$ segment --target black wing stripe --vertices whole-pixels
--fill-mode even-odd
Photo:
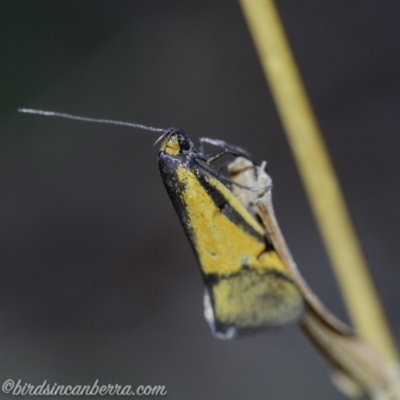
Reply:
[[[252,226],[248,224],[238,211],[234,209],[224,195],[208,182],[206,178],[204,173],[200,173],[196,175],[199,181],[202,186],[206,191],[213,201],[216,206],[220,209],[222,214],[223,214],[236,225],[240,226],[243,230],[259,240],[261,242],[265,242],[265,237],[255,230]]]

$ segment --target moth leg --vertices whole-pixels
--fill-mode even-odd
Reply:
[[[214,169],[219,172],[223,171],[227,171],[227,167],[232,163],[232,160],[228,160],[228,161],[222,163],[218,165],[213,165],[213,169]],[[252,166],[251,168],[253,168]]]
[[[224,149],[215,155],[211,157],[206,160],[207,164],[211,164],[214,161],[218,159],[224,155],[227,154],[231,154],[235,156],[239,156],[242,155],[236,152],[232,151],[231,151],[226,148]]]
[[[257,186],[253,187],[249,187],[238,183],[233,180],[226,177],[221,174],[217,168],[209,166],[204,160],[198,160],[196,161],[199,165],[207,171],[216,177],[220,180],[230,185],[234,185],[238,187],[239,188],[255,192],[264,192],[268,190],[273,186],[269,185],[265,187],[259,187]]]
[[[225,154],[229,153],[237,156],[241,156],[248,159],[256,164],[253,156],[245,149],[228,143],[222,140],[215,139],[203,137],[199,139],[199,149],[202,155],[204,152],[204,142],[223,149],[220,153],[213,157],[215,157],[220,154],[216,159],[220,157]]]

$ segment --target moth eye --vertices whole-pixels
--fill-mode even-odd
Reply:
[[[190,141],[186,138],[181,136],[180,141],[180,145],[182,150],[189,150],[191,146],[190,143]]]

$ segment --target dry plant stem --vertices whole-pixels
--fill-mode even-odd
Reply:
[[[241,5],[259,55],[264,72],[267,78],[293,153],[318,226],[323,239],[351,318],[357,330],[363,338],[375,347],[386,360],[394,364],[398,363],[397,350],[371,277],[337,179],[314,114],[289,47],[280,18],[273,0],[240,0]]]
[[[372,398],[377,398],[377,394],[383,393],[387,396],[381,398],[394,400],[399,398],[392,395],[392,381],[385,360],[369,345],[361,338],[329,312],[309,287],[300,273],[290,253],[275,217],[270,190],[255,202],[261,218],[275,248],[290,271],[293,279],[300,289],[305,299],[306,305],[306,314],[301,323],[301,327],[304,332],[330,364],[333,369],[336,383],[342,391],[351,397],[357,397],[367,392]]]
[[[394,375],[381,355],[347,326],[330,313],[307,284],[297,268],[277,222],[272,204],[271,189],[253,192],[232,185],[232,190],[241,202],[254,214],[258,214],[265,225],[267,238],[273,245],[287,267],[294,281],[299,288],[304,298],[306,307],[306,313],[300,324],[302,330],[330,364],[333,370],[333,380],[342,391],[350,397],[358,397],[367,392],[375,400],[398,400],[400,396],[400,390],[398,376]],[[257,167],[257,174],[254,173],[254,166],[252,162],[246,159],[239,157],[228,166],[230,177],[233,181],[245,186],[263,188],[272,187],[272,181],[270,177],[264,170],[264,166]]]

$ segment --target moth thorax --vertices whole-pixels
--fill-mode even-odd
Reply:
[[[178,137],[175,135],[171,135],[166,138],[163,142],[160,149],[162,151],[169,155],[175,156],[177,155],[181,152],[181,148]]]

